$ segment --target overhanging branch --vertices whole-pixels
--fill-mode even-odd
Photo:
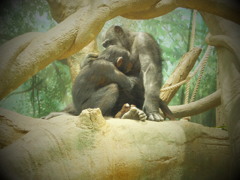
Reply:
[[[217,15],[230,20],[239,24],[240,24],[240,20],[239,16],[240,10],[239,5],[236,0],[206,0],[202,1],[198,0],[161,0],[157,3],[151,8],[144,11],[130,12],[126,14],[123,15],[124,17],[132,19],[148,19],[164,15],[179,7],[187,8],[191,9],[195,9],[199,11],[202,11]]]
[[[240,72],[240,53],[239,55],[240,49],[239,42],[235,39],[232,38],[225,35],[214,35],[214,36],[209,34],[206,38],[206,42],[210,45],[215,46],[225,47],[226,48],[234,54],[237,58],[238,59],[234,59],[233,63],[234,63],[239,72]]]

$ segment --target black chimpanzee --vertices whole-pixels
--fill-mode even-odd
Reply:
[[[77,77],[73,86],[72,96],[73,98],[73,104],[68,105],[63,111],[59,112],[53,112],[46,116],[41,118],[48,119],[61,115],[66,114],[78,115],[83,109],[90,108],[94,108],[99,107],[102,111],[103,115],[108,116],[115,116],[117,112],[121,110],[123,105],[127,103],[136,105],[136,108],[129,110],[133,111],[124,118],[144,120],[145,118],[144,113],[138,108],[142,107],[144,99],[143,98],[144,92],[142,79],[140,79],[138,75],[136,76],[126,76],[132,71],[133,65],[130,59],[130,53],[125,48],[113,45],[105,49],[99,56],[97,55],[89,54],[81,64],[81,69],[82,69]],[[136,71],[136,65],[134,72],[140,72],[140,69]]]
[[[131,98],[131,94],[130,92],[133,88],[138,82],[138,78],[131,76],[126,76],[124,73],[131,71],[132,66],[132,62],[129,58],[129,53],[126,49],[113,45],[104,50],[97,58],[88,57],[83,64],[83,66],[74,83],[72,93],[73,103],[77,114],[81,113],[81,111],[87,108],[100,108],[104,116],[114,116],[121,108],[123,104],[128,102]]]
[[[153,120],[158,121],[163,119],[159,112],[159,106],[163,112],[168,118],[172,119],[173,117],[172,113],[167,106],[159,97],[160,88],[162,84],[162,59],[160,50],[159,46],[154,38],[150,34],[143,32],[132,32],[126,29],[119,26],[113,26],[106,32],[104,40],[102,45],[106,48],[111,45],[115,45],[126,48],[130,52],[131,56],[131,60],[133,65],[132,70],[127,74],[132,75],[137,74],[140,68],[139,78],[143,80],[144,90],[144,99],[143,110],[147,115],[149,120]]]

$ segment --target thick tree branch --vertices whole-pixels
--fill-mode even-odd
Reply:
[[[200,179],[228,179],[230,159],[228,136],[228,132],[214,128],[210,128],[194,123],[183,121],[177,121],[155,122],[151,121],[141,122],[132,120],[112,119],[104,120],[99,109],[88,109],[83,111],[80,116],[73,116],[65,115],[54,118],[48,121],[36,119],[20,119],[21,115],[0,109],[0,128],[6,130],[3,132],[13,132],[5,136],[1,136],[7,134],[0,134],[0,144],[5,147],[0,150],[1,168],[1,174],[10,179],[97,179],[109,180],[114,179],[179,179],[179,177],[197,177]],[[16,129],[21,131],[25,126],[25,131],[21,133],[17,132]],[[8,144],[4,143],[7,138]]]
[[[100,30],[106,20],[105,14],[110,13],[104,11],[103,12],[101,8],[93,12],[88,9],[88,13],[80,11],[80,10],[68,18],[63,22],[59,24],[48,32],[39,34],[33,34],[33,36],[26,34],[10,41],[3,45],[0,49],[0,53],[2,54],[0,64],[1,69],[0,80],[0,99],[2,98],[15,89],[33,75],[56,59],[62,59],[69,56],[82,48],[89,43],[92,39]],[[91,16],[96,17],[90,20],[87,29],[79,29],[80,25],[84,26],[85,22],[78,17],[86,17],[86,16],[90,17]],[[81,40],[78,39],[82,36]],[[99,17],[102,17],[101,21]],[[16,47],[15,49],[11,47]]]
[[[221,103],[221,91],[220,89],[218,90],[212,94],[197,101],[182,105],[174,106],[169,106],[169,107],[173,113],[176,118],[180,118],[184,117],[191,116],[199,114],[216,107],[220,105]]]
[[[206,12],[217,15],[230,20],[239,24],[240,24],[240,20],[239,16],[240,12],[240,8],[238,2],[235,0],[182,0],[160,0],[156,5],[145,11],[130,13],[132,12],[123,15],[124,17],[132,19],[148,19],[164,15],[179,7],[194,9]]]
[[[224,47],[231,51],[237,58],[236,59],[235,58],[233,62],[240,73],[240,49],[239,42],[235,39],[232,38],[225,35],[215,35],[213,36],[209,34],[206,38],[206,42],[210,45],[218,47]]]
[[[191,49],[191,50],[182,56],[177,66],[174,71],[162,87],[162,89],[167,88],[170,86],[174,85],[186,79],[193,67],[198,57],[201,52],[201,48],[197,48],[198,47]],[[161,99],[167,103],[169,103],[176,93],[180,87],[179,85],[178,87],[174,88],[173,89],[161,92],[160,97]]]

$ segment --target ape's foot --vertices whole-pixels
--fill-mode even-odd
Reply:
[[[131,106],[130,110],[123,115],[122,118],[123,119],[131,119],[145,121],[147,119],[147,115],[141,110],[136,107],[132,106]]]

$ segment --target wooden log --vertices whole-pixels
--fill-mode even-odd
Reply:
[[[201,48],[195,47],[185,54],[183,55],[174,71],[162,87],[162,89],[163,89],[178,83],[186,79],[193,67],[198,57],[201,52]],[[165,91],[160,93],[160,97],[164,102],[169,103],[176,93],[180,87],[180,86],[176,88],[171,90]]]
[[[6,145],[0,150],[1,168],[1,176],[10,179],[59,179],[63,180],[68,179],[134,179],[196,179],[228,179],[230,163],[230,155],[228,133],[220,129],[204,127],[198,124],[185,121],[166,121],[162,122],[125,120],[121,119],[110,119],[106,121],[102,116],[99,109],[92,109],[84,110],[80,116],[74,116],[66,115],[55,117],[50,120],[30,119],[25,119],[24,116],[5,110],[0,109],[0,126],[1,132],[6,126],[14,132],[25,130],[25,133],[13,140],[10,144]]]
[[[174,113],[173,114],[176,118],[180,118],[190,116],[196,115],[211,109],[216,107],[220,105],[221,103],[221,91],[220,89],[210,95],[197,101],[182,105],[173,106],[169,106],[170,110]]]

